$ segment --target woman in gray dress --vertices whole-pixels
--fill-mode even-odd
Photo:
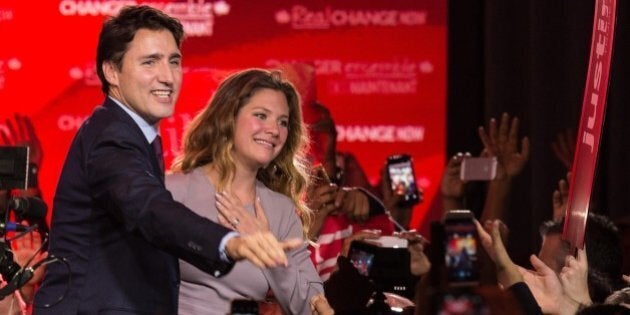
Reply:
[[[239,233],[246,233],[259,229],[268,229],[280,240],[306,236],[311,213],[302,200],[308,182],[304,154],[308,138],[303,122],[298,96],[293,86],[276,71],[249,69],[230,76],[221,84],[207,107],[194,118],[185,134],[183,152],[174,164],[175,173],[167,176],[166,185],[175,198],[199,214],[233,229]],[[248,261],[237,262],[232,270],[221,278],[211,277],[187,262],[180,261],[181,279],[179,301],[179,314],[229,314],[231,301],[238,299],[264,300],[270,290],[286,314],[326,314],[333,313],[323,295],[323,285],[313,266],[306,244],[287,253],[288,264],[285,268],[261,269]],[[204,250],[197,248],[191,244],[191,250]]]

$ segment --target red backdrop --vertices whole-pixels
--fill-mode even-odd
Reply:
[[[50,204],[67,149],[79,125],[103,99],[94,65],[96,43],[102,21],[126,4],[149,4],[179,18],[185,25],[188,37],[183,48],[185,73],[183,91],[174,117],[163,122],[161,127],[165,144],[166,162],[170,163],[179,146],[182,126],[207,102],[226,70],[248,67],[272,67],[280,62],[303,61],[316,65],[318,99],[329,108],[337,124],[339,150],[354,152],[372,181],[376,182],[387,155],[408,152],[414,159],[417,179],[424,192],[425,201],[414,209],[411,226],[417,227],[440,214],[436,199],[444,163],[445,141],[446,6],[443,0],[333,1],[308,1],[286,0],[258,1],[235,0],[217,1],[192,0],[186,1],[85,1],[73,0],[32,2],[5,0],[0,5],[0,32],[4,41],[0,53],[0,117],[3,121],[15,112],[31,116],[43,146],[44,154],[40,180],[45,200]]]

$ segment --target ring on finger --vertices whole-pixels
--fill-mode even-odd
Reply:
[[[234,217],[230,222],[232,226],[236,227],[240,224],[240,220],[238,218]]]

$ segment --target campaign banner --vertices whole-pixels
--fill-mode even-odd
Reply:
[[[40,170],[40,184],[45,200],[50,204],[70,142],[81,124],[104,99],[95,67],[96,45],[102,22],[126,5],[143,4],[154,6],[179,19],[185,27],[187,37],[182,46],[184,74],[183,86],[174,116],[161,122],[166,166],[179,153],[184,127],[208,102],[219,82],[232,71],[249,67],[271,68],[291,62],[306,62],[315,66],[318,101],[328,107],[336,124],[339,151],[354,153],[373,185],[377,183],[388,155],[406,153],[413,157],[418,184],[424,191],[424,202],[414,208],[411,226],[419,226],[439,192],[439,184],[445,162],[446,24],[446,2],[441,0],[333,1],[273,0],[269,1],[223,0],[153,1],[131,0],[66,0],[38,2],[11,0],[0,3],[0,30],[5,44],[0,52],[0,125],[15,112],[31,117],[42,145],[44,158]]]
[[[616,9],[616,0],[596,0],[591,48],[580,122],[573,165],[567,207],[562,238],[570,242],[572,246],[582,249],[584,245],[584,236],[597,160],[606,104],[606,100],[610,70],[615,25]]]

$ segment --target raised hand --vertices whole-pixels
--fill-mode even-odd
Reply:
[[[29,162],[40,166],[43,158],[43,152],[41,144],[36,134],[32,123],[29,117],[15,113],[13,121],[10,119],[6,119],[5,124],[0,126],[0,145],[15,146],[26,146],[30,148],[29,158]]]
[[[385,209],[389,211],[394,220],[404,227],[408,228],[411,217],[413,205],[406,206],[402,206],[400,202],[404,199],[404,195],[394,194],[391,187],[391,182],[388,174],[387,167],[381,168],[381,178],[379,184],[383,204]],[[420,201],[423,199],[423,190],[418,186]]]
[[[42,238],[40,232],[34,231],[16,239],[12,242],[12,246],[15,260],[21,267],[27,267],[39,262],[47,257],[49,253],[40,251],[42,244]],[[45,270],[45,265],[42,265],[36,269],[32,277],[20,290],[23,299],[28,303],[32,303],[34,296],[35,287],[43,278]],[[25,220],[22,224],[28,224]]]
[[[444,198],[453,198],[458,199],[462,197],[464,193],[465,182],[460,179],[460,175],[461,165],[464,158],[471,156],[468,152],[464,154],[459,152],[450,159],[444,171],[441,183],[441,193]]]
[[[571,171],[575,152],[576,136],[574,130],[569,128],[557,134],[555,140],[551,143],[551,147],[554,154],[563,164],[567,169],[569,171]]]
[[[485,223],[485,229],[476,219],[475,222],[477,229],[481,244],[489,256],[495,264],[497,272],[497,277],[500,284],[505,288],[507,288],[518,282],[523,281],[523,277],[520,273],[517,265],[514,264],[508,254],[501,236],[501,231],[503,223],[499,220],[489,221]]]
[[[489,125],[489,132],[486,132],[483,126],[479,126],[479,135],[481,140],[484,145],[484,149],[489,156],[496,156],[498,161],[497,172],[497,179],[502,179],[506,177],[512,178],[520,173],[525,165],[529,158],[530,146],[529,139],[525,136],[521,141],[521,146],[519,151],[518,142],[518,136],[519,120],[515,117],[510,121],[510,117],[507,113],[503,113],[499,127],[497,129],[497,123],[495,119],[491,119]]]
[[[253,234],[262,231],[269,231],[269,226],[268,221],[259,199],[257,197],[254,204],[255,212],[255,216],[250,214],[236,195],[227,191],[216,193],[216,205],[218,212],[218,221],[223,225],[244,234]]]
[[[577,255],[577,259],[571,255],[567,255],[565,259],[565,265],[562,269],[559,275],[560,282],[561,282],[564,289],[564,293],[571,303],[572,302],[577,309],[582,305],[588,305],[592,304],[588,289],[588,285],[587,281],[588,277],[588,262],[585,248],[583,249],[579,249]]]
[[[569,191],[569,183],[571,178],[571,174],[569,171],[566,176],[566,180],[562,178],[558,183],[558,189],[554,191],[552,196],[553,212],[553,220],[557,220],[561,218],[565,215],[566,211],[567,204]]]
[[[561,307],[563,304],[564,294],[562,285],[556,273],[535,255],[530,256],[530,261],[535,270],[533,271],[522,268],[518,268],[525,282],[528,286],[544,314],[559,314],[561,311]]]

